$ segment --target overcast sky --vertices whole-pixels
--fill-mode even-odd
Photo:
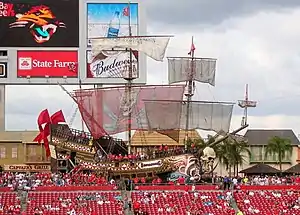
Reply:
[[[248,83],[250,88],[250,99],[258,101],[257,108],[249,110],[249,122],[251,128],[291,128],[295,131],[296,135],[300,133],[300,113],[298,107],[300,103],[300,59],[298,43],[300,45],[300,27],[298,23],[300,19],[300,0],[188,0],[184,1],[176,0],[152,0],[147,3],[148,28],[149,34],[170,34],[176,36],[171,40],[166,56],[186,56],[189,50],[192,36],[193,36],[196,48],[196,56],[217,58],[217,75],[215,88],[201,84],[197,85],[196,96],[200,99],[207,99],[217,101],[236,101],[244,97],[245,84]],[[69,120],[74,112],[75,106],[70,98],[58,87],[25,87],[7,87],[6,125],[8,130],[36,129],[36,119],[40,110],[47,108],[52,112],[62,108]],[[167,68],[166,61],[162,63],[148,60],[148,84],[155,84],[167,83]],[[232,125],[233,129],[240,125],[242,111],[236,105]],[[78,115],[72,126],[80,127],[80,120]],[[66,89],[73,90],[72,86]]]

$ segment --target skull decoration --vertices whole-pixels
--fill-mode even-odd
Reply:
[[[130,93],[130,97],[132,98],[128,98],[129,96],[127,91],[125,92],[124,93],[121,99],[121,103],[120,108],[121,108],[120,112],[122,115],[122,117],[128,117],[130,113],[132,114],[134,110],[134,108],[136,108],[137,99],[139,92],[134,90],[133,89]]]
[[[203,170],[206,172],[211,172],[213,169],[213,164],[216,157],[216,154],[213,148],[209,147],[205,147],[203,150],[203,155],[201,156],[201,160],[203,164]]]

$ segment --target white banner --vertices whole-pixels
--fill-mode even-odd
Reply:
[[[183,82],[190,80],[195,80],[204,83],[208,83],[213,86],[215,86],[215,79],[216,63],[216,59],[194,59],[193,63],[191,58],[169,58],[168,61],[168,68],[169,82],[170,84],[174,83]]]
[[[155,168],[161,167],[163,163],[162,160],[154,160],[152,161],[138,162],[137,165],[138,166],[142,169]]]
[[[130,56],[130,52],[122,51],[103,51],[99,54],[93,58],[91,51],[87,51],[87,78],[125,78],[129,76]],[[132,56],[132,72],[131,77],[138,78],[138,63],[137,58],[134,53]]]
[[[170,37],[164,36],[166,37],[127,37],[109,38],[105,38],[91,39],[92,45],[92,52],[93,56],[97,56],[99,54],[104,50],[110,50],[114,48],[130,48],[134,50],[143,52],[150,57],[155,60],[159,61],[163,61],[168,43],[169,43]]]
[[[239,99],[238,104],[241,108],[250,107],[256,107],[257,103],[256,101],[248,101],[244,100],[240,100]]]

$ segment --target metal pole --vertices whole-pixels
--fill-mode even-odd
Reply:
[[[82,116],[81,118],[81,127],[83,134],[84,132],[84,122]],[[79,79],[79,88],[81,92],[81,93],[82,96],[82,92],[81,89],[82,91],[82,82],[80,78]],[[81,95],[81,102],[80,100],[81,104],[83,101],[83,99]]]
[[[127,93],[128,97],[129,106],[131,107],[131,91],[133,76],[132,78],[133,61],[132,50],[131,47],[129,51],[130,53],[130,59],[129,66],[128,77],[125,77],[127,81],[126,90],[127,88],[128,95]],[[131,132],[132,126],[131,122],[132,116],[132,110],[133,109],[129,110],[128,119],[128,154],[131,154]],[[132,35],[131,26],[131,15],[130,4],[130,0],[128,3],[128,21],[129,33],[129,37],[133,36]]]
[[[245,118],[244,125],[248,124],[247,123],[248,109],[248,84],[246,84],[245,100],[246,103],[244,111],[244,116]]]

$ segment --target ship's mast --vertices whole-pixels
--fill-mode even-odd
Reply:
[[[128,77],[125,72],[125,74],[124,78],[127,82],[125,91],[128,101],[130,108],[131,106],[132,95],[131,89],[132,91],[132,83],[135,78],[134,76],[133,78],[133,53],[131,47],[129,50],[130,55],[129,64],[127,68],[126,68],[128,71]],[[128,123],[128,154],[131,154],[131,131],[132,109],[129,111],[127,123]],[[131,20],[131,11],[130,6],[131,4],[129,0],[128,2],[128,23],[129,33],[129,37],[132,37]]]
[[[81,129],[84,134],[84,122],[82,116],[81,118]],[[82,82],[80,77],[79,79],[79,88],[81,93],[82,91],[81,92],[82,89]],[[82,104],[83,99],[81,96],[81,102]]]
[[[257,101],[251,101],[249,100],[248,89],[248,84],[246,84],[245,94],[245,98],[246,99],[237,101],[239,102],[239,106],[244,109],[244,116],[242,118],[241,126],[247,125],[248,112],[248,108],[251,107],[256,107]]]
[[[248,110],[248,106],[247,104],[249,99],[248,96],[248,84],[246,84],[245,95],[245,105],[246,103],[244,110],[244,115],[242,121],[243,121],[241,125],[243,126],[243,125],[247,124]]]
[[[194,62],[195,58],[194,57],[195,46],[194,48],[193,36],[192,38],[192,42],[191,49],[189,53],[191,57],[191,60],[190,71],[187,71],[189,75],[187,76],[189,77],[187,81],[186,80],[187,90],[185,96],[187,97],[187,101],[186,105],[187,105],[186,113],[186,117],[185,136],[185,150],[187,150],[187,143],[189,136],[189,129],[190,111],[190,105],[194,91],[194,68],[195,70]]]

